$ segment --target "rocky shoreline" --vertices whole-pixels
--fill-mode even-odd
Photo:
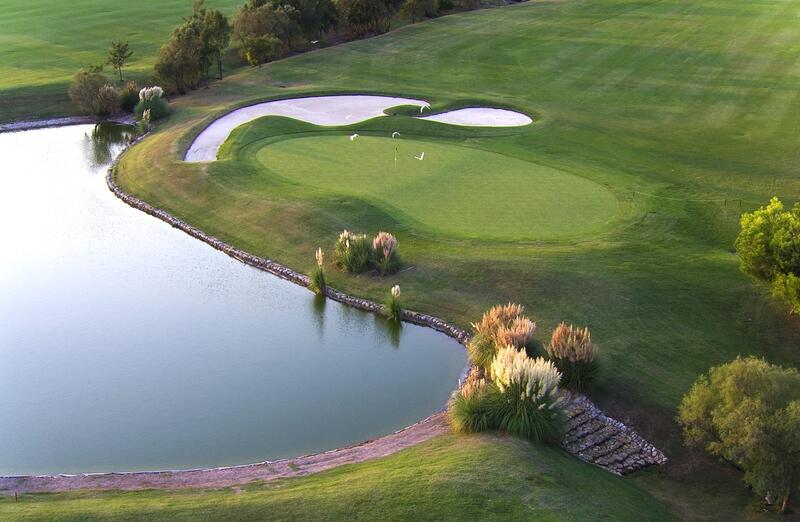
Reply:
[[[109,489],[130,490],[150,488],[228,487],[256,480],[271,480],[305,475],[343,465],[389,455],[450,431],[444,413],[440,411],[419,422],[386,436],[330,451],[294,458],[243,465],[205,469],[18,476],[0,476],[0,494],[9,495],[32,492],[53,492],[80,489]],[[629,473],[650,465],[667,463],[666,456],[627,426],[607,416],[584,395],[573,395],[567,402],[566,411],[570,420],[562,447],[582,460],[618,475]],[[304,287],[309,287],[311,278],[274,261],[254,255],[232,246],[188,223],[127,193],[118,186],[114,178],[121,153],[108,169],[105,182],[114,195],[130,206],[153,216],[244,263]],[[403,310],[402,321],[438,330],[465,345],[471,337],[468,332],[433,315]],[[385,316],[384,305],[350,295],[326,286],[325,297],[355,308]],[[23,130],[36,127],[17,128]],[[137,143],[144,135],[131,144]]]

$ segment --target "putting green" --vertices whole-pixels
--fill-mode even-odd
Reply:
[[[617,199],[605,187],[579,176],[499,154],[461,146],[399,138],[360,136],[352,140],[348,135],[334,136],[327,135],[287,139],[266,145],[255,153],[257,160],[273,175],[308,187],[314,191],[361,198],[386,210],[409,227],[451,237],[475,239],[524,240],[574,237],[598,230],[612,219],[617,208]]]

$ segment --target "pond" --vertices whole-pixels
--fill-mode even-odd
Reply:
[[[467,361],[459,343],[430,329],[405,324],[398,327],[381,318],[329,301],[320,301],[307,290],[240,263],[152,217],[125,205],[107,189],[103,175],[125,136],[124,127],[105,127],[96,132],[88,125],[0,134],[0,229],[4,244],[0,265],[0,469],[2,475],[173,469],[233,465],[296,456],[343,446],[392,432],[421,419],[443,407]]]

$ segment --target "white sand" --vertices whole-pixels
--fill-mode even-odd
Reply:
[[[200,133],[185,154],[184,160],[188,162],[215,161],[220,147],[236,127],[261,117],[274,115],[288,117],[318,125],[335,126],[352,124],[383,115],[386,109],[401,105],[427,106],[429,104],[423,100],[367,95],[336,95],[289,99],[266,102],[237,109],[216,120]],[[430,116],[421,116],[420,119],[435,121],[455,125],[485,127],[505,127],[522,126],[532,123],[532,119],[524,114],[504,109],[488,108],[465,108]]]
[[[383,115],[385,109],[401,105],[411,105],[420,106],[427,105],[426,101],[412,99],[365,95],[342,95],[311,97],[272,101],[241,108],[233,111],[215,121],[199,134],[186,153],[184,160],[189,162],[214,161],[221,145],[236,127],[261,117],[273,115],[289,117],[317,125],[335,126],[352,124]]]
[[[509,110],[493,108],[476,108],[465,108],[429,116],[419,117],[421,119],[463,126],[488,127],[511,127],[529,125],[533,120],[524,114]]]

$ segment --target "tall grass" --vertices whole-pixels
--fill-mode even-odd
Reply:
[[[472,365],[488,372],[499,347],[511,345],[517,348],[524,348],[531,338],[536,329],[536,324],[524,315],[524,306],[517,304],[509,303],[505,305],[497,305],[484,313],[480,321],[472,324],[474,335],[467,347]]]
[[[321,248],[318,248],[315,254],[315,258],[316,264],[312,273],[311,282],[310,286],[311,290],[320,295],[325,293],[326,281],[324,271],[324,254]]]
[[[561,322],[553,332],[547,351],[549,358],[562,374],[562,386],[577,391],[586,391],[595,380],[598,366],[596,359],[598,352],[598,347],[591,341],[591,334],[588,327],[580,328]]]
[[[498,429],[540,443],[556,443],[562,436],[565,419],[558,390],[561,375],[552,363],[542,358],[530,358],[524,351],[510,345],[499,349],[490,366],[491,383],[479,378],[477,371],[473,373],[463,387],[452,396],[448,411],[448,418],[454,430],[465,433]]]
[[[348,272],[357,274],[366,270],[369,266],[372,259],[373,252],[370,243],[365,234],[357,234],[344,230],[338,237],[334,250],[334,261],[336,265]]]
[[[402,314],[402,306],[400,300],[401,291],[399,285],[395,285],[390,290],[386,305],[386,313],[389,318],[396,321],[400,321]]]
[[[396,253],[398,243],[395,236],[387,232],[381,231],[376,236],[373,241],[373,246],[376,264],[382,275],[395,272],[399,266],[398,257]]]

